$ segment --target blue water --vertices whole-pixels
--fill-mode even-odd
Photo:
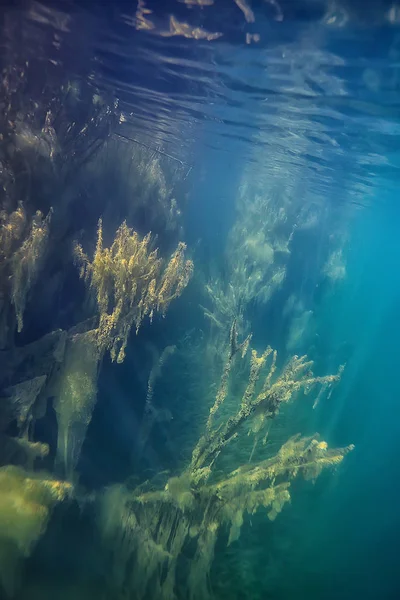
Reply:
[[[0,598],[137,600],[207,598],[243,600],[394,599],[400,596],[398,538],[399,530],[397,459],[400,455],[400,414],[398,408],[400,219],[397,190],[400,162],[400,7],[391,2],[267,2],[219,0],[212,2],[143,2],[6,3],[1,9],[0,174],[2,178],[0,236],[0,514]],[[219,527],[205,588],[190,585],[190,570],[196,559],[197,524],[203,488],[192,478],[186,492],[196,507],[170,502],[180,515],[169,536],[160,543],[161,524],[153,531],[136,498],[150,491],[170,495],[174,478],[188,473],[192,452],[204,430],[229,352],[229,329],[236,322],[239,342],[252,332],[251,347],[261,353],[268,344],[278,351],[276,378],[291,355],[308,355],[318,376],[341,372],[341,379],[320,396],[315,388],[282,407],[272,420],[266,444],[247,435],[247,423],[211,464],[211,482],[220,481],[236,468],[270,459],[293,434],[319,435],[332,448],[355,447],[339,464],[307,482],[285,470],[292,499],[273,520],[265,507],[244,516],[239,538],[228,546],[229,525]],[[132,324],[123,362],[117,365],[104,346],[93,364],[83,353],[67,372],[68,352],[80,334],[100,328],[99,305],[77,269],[76,242],[92,261],[99,218],[103,224],[103,247],[109,248],[123,220],[142,237],[152,231],[152,245],[166,261],[181,240],[187,244],[186,257],[194,262],[193,276],[162,317],[155,305],[152,322],[146,315],[136,333]],[[84,392],[94,367],[92,411],[74,422],[86,425],[70,461],[62,454],[60,404]],[[21,469],[23,482],[49,480],[70,486],[69,496],[50,503],[43,494],[30,501],[3,477],[12,464]],[[236,411],[248,380],[249,356],[231,368],[227,397],[217,415],[220,424]],[[155,583],[165,581],[173,551],[170,540],[193,512],[192,531],[179,551],[173,587],[163,595]],[[52,212],[45,244],[32,252],[34,269],[27,268],[29,228],[38,209],[44,216]],[[15,386],[45,375],[38,395],[16,400]],[[8,251],[6,233],[14,212],[22,206],[24,223]],[[18,331],[18,303],[14,292],[21,263],[24,298],[22,331]],[[110,489],[130,495],[130,522],[117,495],[106,502]],[[28,458],[26,443],[47,445],[44,457]],[[167,547],[169,553],[152,573],[149,560]],[[122,538],[106,535],[106,517],[118,525]],[[29,418],[20,416],[25,401]],[[38,507],[47,505],[46,519]]]

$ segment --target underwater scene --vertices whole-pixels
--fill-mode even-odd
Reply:
[[[0,600],[363,600],[400,598],[400,486],[397,461],[400,456],[400,226],[400,3],[380,0],[18,0],[1,2],[0,15]]]

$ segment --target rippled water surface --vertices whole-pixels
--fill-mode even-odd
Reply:
[[[396,178],[398,164],[399,127],[400,35],[396,24],[397,8],[382,4],[376,15],[366,6],[358,12],[371,22],[359,21],[349,7],[328,8],[321,3],[308,3],[302,11],[274,2],[260,2],[249,14],[250,2],[181,1],[165,3],[140,2],[137,9],[130,4],[105,8],[88,5],[83,8],[68,2],[53,9],[34,2],[28,15],[9,17],[8,35],[12,37],[22,20],[22,38],[36,59],[41,52],[43,69],[53,63],[70,69],[74,92],[79,97],[80,78],[90,80],[94,92],[107,90],[117,99],[121,110],[120,124],[115,132],[130,137],[140,136],[140,141],[158,147],[189,164],[195,162],[201,151],[215,150],[241,157],[242,162],[253,161],[264,176],[282,169],[299,170],[325,191],[340,183],[338,193],[359,201],[374,195],[374,181],[377,176]]]

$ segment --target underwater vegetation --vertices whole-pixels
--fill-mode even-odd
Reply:
[[[0,581],[7,596],[12,597],[18,585],[17,579],[20,575],[22,561],[29,556],[33,549],[35,544],[44,532],[50,519],[52,510],[56,504],[65,500],[72,493],[72,486],[68,483],[41,476],[35,473],[30,473],[19,467],[12,466],[0,467]]]
[[[144,317],[148,316],[151,322],[155,311],[160,312],[164,317],[171,302],[180,295],[189,282],[193,269],[193,262],[184,258],[186,245],[180,242],[167,265],[163,268],[162,260],[157,257],[157,250],[149,251],[150,233],[141,240],[136,232],[128,228],[125,221],[118,229],[113,243],[109,249],[102,247],[102,221],[99,221],[96,251],[91,263],[79,245],[75,248],[76,259],[81,266],[81,277],[88,281],[91,289],[95,291],[100,318],[97,336],[99,349],[109,349],[112,361],[123,362],[129,334],[133,324],[137,333]]]
[[[136,598],[171,598],[175,596],[177,571],[187,568],[184,598],[206,598],[210,596],[209,574],[218,536],[221,530],[228,529],[228,546],[239,538],[245,514],[253,514],[260,508],[264,508],[269,519],[274,520],[291,498],[290,491],[291,481],[298,476],[314,481],[325,468],[337,467],[353,446],[330,450],[326,442],[320,440],[318,435],[308,437],[294,436],[283,445],[276,455],[256,463],[240,465],[230,472],[217,475],[215,465],[220,454],[229,452],[229,448],[245,431],[258,435],[268,421],[277,416],[281,405],[290,401],[302,390],[310,392],[313,387],[329,385],[337,381],[338,375],[315,377],[311,371],[312,362],[305,357],[293,357],[280,373],[276,374],[277,353],[269,347],[260,355],[249,347],[250,338],[238,344],[235,322],[231,328],[229,349],[219,388],[209,414],[206,430],[194,447],[190,464],[182,473],[168,479],[163,489],[157,489],[151,480],[132,490],[120,485],[107,489],[100,501],[99,508],[101,533],[106,547],[114,549],[110,557],[112,586],[116,586],[122,598],[127,593]],[[228,384],[232,363],[245,359],[247,352],[251,352],[248,380],[243,395],[238,401],[237,411],[217,426],[213,423],[228,393]],[[181,564],[182,556],[190,540],[193,548],[189,566]]]
[[[10,298],[14,315],[8,314],[8,305],[4,300],[0,308],[1,313],[2,331],[6,331],[9,326],[8,322],[16,318],[18,332],[22,332],[23,324],[23,315],[29,290],[34,283],[40,268],[40,264],[44,254],[48,235],[51,211],[45,219],[41,212],[37,210],[29,223],[22,202],[17,209],[8,215],[4,210],[0,214],[0,275],[3,288],[1,298]]]
[[[116,236],[110,248],[103,248],[102,224],[100,220],[95,253],[91,263],[79,245],[75,247],[75,258],[81,268],[81,275],[94,293],[99,314],[98,327],[70,335],[67,344],[64,361],[55,383],[58,389],[54,405],[58,419],[58,447],[57,461],[61,461],[68,476],[72,478],[94,407],[99,364],[105,352],[109,350],[112,361],[123,362],[129,334],[133,325],[137,333],[146,315],[151,321],[156,310],[164,316],[172,300],[180,295],[189,282],[193,268],[193,262],[184,259],[185,244],[180,243],[166,265],[158,258],[157,250],[149,251],[150,235],[140,239],[137,233],[123,223],[116,232]]]
[[[279,183],[251,185],[252,175],[245,170],[235,203],[235,219],[226,241],[225,255],[205,265],[184,232],[186,173],[170,166],[171,158],[122,135],[123,116],[117,100],[95,86],[69,80],[58,66],[43,86],[36,81],[41,64],[16,61],[3,70],[1,82],[0,205],[0,590],[3,598],[23,598],[29,582],[29,563],[62,518],[89,522],[99,565],[90,576],[103,589],[104,598],[139,600],[184,598],[203,599],[213,596],[213,566],[218,542],[233,548],[253,514],[262,512],[267,520],[284,519],[294,492],[294,480],[316,480],[322,472],[336,470],[354,445],[332,449],[321,435],[293,435],[284,425],[274,439],[274,426],[288,409],[310,395],[315,407],[340,384],[343,365],[332,374],[315,375],[320,366],[297,348],[306,343],[301,324],[312,315],[310,298],[299,285],[290,295],[285,287],[304,258],[296,255],[296,235],[314,230],[323,212],[312,199],[298,202],[287,189],[279,193]],[[88,486],[85,471],[96,412],[103,399],[101,384],[130,372],[129,405],[139,425],[135,430],[121,421],[110,423],[98,453],[106,453],[115,472],[106,485]],[[260,342],[259,324],[279,292],[286,298],[283,326],[286,336],[277,349]],[[327,247],[315,267],[316,278],[336,283],[345,278],[342,237],[335,248]],[[120,477],[115,438],[126,426],[136,458],[129,466],[129,477]],[[182,453],[164,465],[152,465],[147,452],[154,443],[167,457],[171,430]],[[105,400],[118,405],[118,389]],[[147,347],[154,347],[151,365],[145,352]],[[168,399],[168,384],[175,391]]]

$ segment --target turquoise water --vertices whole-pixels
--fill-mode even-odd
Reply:
[[[397,459],[399,455],[398,374],[400,326],[398,317],[400,244],[397,187],[399,163],[399,7],[392,3],[256,2],[238,0],[147,2],[132,3],[9,3],[1,8],[0,178],[0,599],[202,600],[206,598],[244,600],[399,598]]]

